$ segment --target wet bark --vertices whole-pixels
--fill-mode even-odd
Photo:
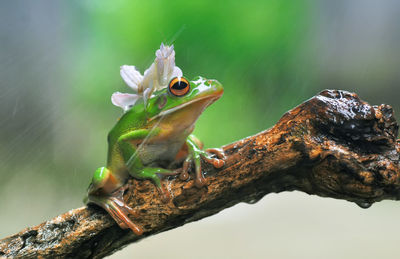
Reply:
[[[398,200],[400,196],[400,171],[399,167],[400,145],[397,139],[398,125],[394,118],[392,108],[388,105],[372,106],[362,100],[355,94],[343,91],[326,90],[283,115],[277,124],[268,130],[223,147],[227,156],[226,165],[220,169],[215,169],[210,165],[203,163],[203,171],[206,175],[208,184],[200,189],[193,186],[193,174],[187,182],[176,178],[163,179],[163,183],[171,192],[172,198],[167,204],[161,201],[159,194],[151,182],[132,179],[128,182],[129,188],[125,195],[125,200],[140,214],[133,220],[145,230],[144,235],[136,236],[129,230],[121,230],[102,209],[92,206],[75,209],[37,226],[28,228],[19,233],[0,240],[0,256],[18,258],[60,258],[64,257],[101,258],[127,245],[143,238],[214,214],[240,202],[254,203],[268,193],[297,190],[316,195],[341,199],[356,203],[363,208],[367,208],[376,202],[386,199]]]

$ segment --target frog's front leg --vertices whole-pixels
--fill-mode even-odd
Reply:
[[[201,157],[203,157],[207,162],[212,164],[216,168],[221,168],[225,163],[225,156],[222,150],[218,149],[208,149],[205,151],[201,149],[202,143],[193,135],[189,135],[186,141],[186,144],[188,148],[188,156],[184,162],[182,171],[181,175],[181,179],[184,179],[188,177],[188,173],[187,172],[189,168],[191,163],[194,163],[195,167],[195,174],[196,172],[195,183],[196,187],[200,188],[205,185],[206,181],[202,173],[201,164]],[[211,153],[216,154],[217,158],[212,157]]]
[[[161,182],[160,176],[175,175],[179,173],[178,171],[172,171],[167,169],[156,167],[145,167],[140,159],[138,155],[141,151],[140,149],[142,144],[145,144],[146,138],[155,136],[161,131],[157,128],[149,130],[145,129],[137,130],[129,132],[121,136],[118,141],[119,147],[125,162],[126,167],[131,176],[138,179],[148,179],[152,181],[156,186],[158,190],[161,194],[164,202],[168,201],[170,196],[169,192],[165,189]]]
[[[165,176],[171,175],[175,175],[179,173],[177,170],[177,172],[162,168],[154,167],[144,167],[144,168],[140,170],[132,171],[131,174],[134,178],[141,179],[148,179],[152,181],[155,185],[160,193],[161,193],[163,202],[167,202],[170,198],[170,194],[168,190],[166,190],[161,182],[160,175]]]

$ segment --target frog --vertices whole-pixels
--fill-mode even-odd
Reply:
[[[225,155],[221,149],[211,149],[203,150],[203,143],[192,134],[197,120],[204,110],[222,96],[224,90],[222,84],[213,79],[208,79],[199,76],[190,81],[182,75],[182,71],[174,65],[174,47],[162,45],[156,53],[156,60],[142,76],[134,67],[121,66],[121,75],[125,81],[132,89],[136,90],[136,94],[122,94],[118,92],[112,96],[112,102],[125,111],[108,134],[108,153],[106,166],[98,168],[94,173],[85,198],[86,204],[94,204],[105,209],[120,227],[124,229],[130,229],[137,235],[143,235],[143,230],[140,226],[130,219],[129,215],[137,218],[139,214],[124,201],[123,195],[127,187],[126,182],[132,177],[139,180],[149,180],[153,183],[163,202],[169,202],[170,194],[163,184],[163,178],[167,176],[178,176],[182,180],[189,181],[189,169],[194,165],[195,176],[193,177],[194,185],[199,189],[207,183],[202,171],[202,160],[211,164],[216,168],[224,167]],[[176,169],[176,165],[183,165],[180,169]]]

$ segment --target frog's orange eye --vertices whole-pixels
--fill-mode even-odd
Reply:
[[[188,80],[182,77],[174,77],[170,82],[168,88],[170,93],[171,93],[176,96],[180,97],[185,95],[189,92],[190,88],[190,84]]]

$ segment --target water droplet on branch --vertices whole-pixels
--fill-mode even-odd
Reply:
[[[363,202],[356,202],[356,204],[360,207],[364,209],[370,208],[371,207],[373,203],[369,202],[365,202],[367,201]]]

